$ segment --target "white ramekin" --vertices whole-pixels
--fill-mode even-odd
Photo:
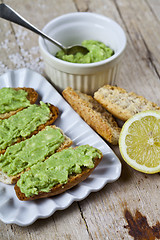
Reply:
[[[79,90],[85,93],[92,94],[99,88],[106,84],[114,85],[118,76],[119,71],[120,67],[120,61],[123,55],[126,45],[126,37],[124,32],[122,28],[114,21],[104,16],[94,13],[79,12],[73,13],[66,14],[52,20],[44,27],[43,31],[47,34],[63,44],[64,46],[68,46],[76,44],[80,44],[84,40],[97,40],[102,42],[114,50],[114,55],[108,59],[98,62],[94,63],[84,64],[72,63],[61,60],[55,57],[56,52],[60,49],[54,45],[41,37],[39,37],[39,41],[40,51],[44,61],[45,65],[45,70],[50,80],[57,89],[61,91],[68,86],[72,87],[74,89]]]

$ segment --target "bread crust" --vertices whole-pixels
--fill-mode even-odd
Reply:
[[[128,92],[124,89],[119,87],[107,85],[105,85],[96,92],[94,93],[94,97],[103,107],[117,118],[124,121],[128,120],[131,117],[135,114],[142,111],[151,110],[160,110],[160,107],[158,106],[154,103],[148,100],[142,96],[140,96],[133,92]]]
[[[17,141],[12,144],[14,144],[25,140],[26,139],[31,137],[31,136],[36,134],[47,126],[53,124],[54,121],[58,118],[59,110],[58,108],[53,105],[50,104],[49,109],[50,107],[50,119],[44,124],[40,124],[42,125],[38,126],[36,130],[34,131],[28,136],[24,138],[22,137],[17,138]],[[5,150],[5,149],[1,150],[0,149],[0,154],[4,154]]]
[[[89,125],[99,134],[106,140],[114,145],[117,145],[118,143],[119,136],[121,129],[119,128],[117,123],[111,114],[106,111],[99,103],[90,96],[86,94],[84,94],[78,91],[74,91],[71,87],[67,87],[62,93],[64,97],[76,112],[83,118],[85,122]]]
[[[69,176],[68,182],[65,184],[58,184],[51,189],[50,192],[47,193],[43,192],[39,192],[39,194],[38,195],[34,195],[30,197],[26,197],[24,193],[21,192],[19,186],[18,188],[17,183],[14,188],[17,196],[19,200],[23,201],[34,200],[38,199],[43,198],[51,197],[62,193],[71,188],[75,186],[86,179],[92,172],[97,166],[100,162],[102,158],[102,155],[101,158],[98,158],[94,159],[94,168],[90,169],[85,167],[82,172],[82,173],[75,175],[73,175]]]
[[[27,98],[30,102],[32,104],[33,104],[37,101],[38,97],[38,93],[34,90],[36,89],[30,88],[22,87],[24,88],[15,88],[15,90],[19,90],[20,89],[24,90],[28,93]]]
[[[37,101],[38,97],[38,93],[32,88],[28,88],[24,87],[23,88],[17,87],[19,88],[13,88],[18,91],[18,90],[22,89],[20,90],[24,90],[28,93],[27,98],[30,102],[32,104],[33,104]],[[19,108],[19,109],[8,112],[1,114],[0,115],[0,119],[6,119],[20,111],[24,109],[25,108]]]
[[[3,172],[0,168],[0,181],[6,184],[15,184],[18,180],[20,177],[23,172],[24,174],[24,171],[28,171],[30,169],[28,168],[26,169],[20,173],[16,174],[18,175],[12,176],[8,176],[7,174],[3,173]],[[63,142],[58,149],[55,151],[58,152],[66,148],[71,146],[72,144],[72,140],[64,134],[62,130],[54,125],[50,126],[55,129],[59,129],[64,136],[65,138],[64,144]],[[44,127],[41,131],[45,130],[45,129]],[[46,159],[48,158],[44,159],[44,162]]]

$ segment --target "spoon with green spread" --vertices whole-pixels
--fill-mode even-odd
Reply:
[[[72,54],[74,55],[78,52],[84,54],[88,53],[88,49],[86,47],[79,45],[75,45],[67,47],[63,46],[62,44],[55,40],[50,37],[41,31],[31,24],[21,16],[14,10],[10,7],[7,5],[2,3],[1,5],[0,3],[0,17],[4,19],[8,20],[24,27],[30,30],[53,43],[54,44],[64,51],[65,54],[68,55]]]

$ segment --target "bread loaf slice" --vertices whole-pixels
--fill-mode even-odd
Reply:
[[[52,126],[48,126],[43,129],[38,134],[34,135],[30,138],[25,140],[24,141],[8,147],[4,155],[0,155],[0,181],[7,184],[12,184],[16,183],[22,173],[29,169],[32,166],[38,162],[44,161],[51,155],[56,152],[58,152],[70,146],[71,146],[72,142],[71,139],[66,136],[61,129],[53,125]]]
[[[21,88],[12,88],[17,91],[14,91],[18,93],[19,90],[23,90],[27,92],[27,94],[26,99],[31,103],[29,104],[33,104],[37,101],[38,95],[38,93],[32,88],[27,88],[25,87]],[[17,112],[22,110],[24,107],[21,106],[20,108],[16,108],[13,106],[9,106],[11,110],[9,111],[8,112],[6,108],[6,112],[2,113],[0,111],[0,119],[4,119],[8,118],[13,115],[17,113]],[[15,96],[10,95],[10,99],[9,99],[12,104],[13,102],[13,100]]]
[[[160,107],[158,106],[154,103],[148,100],[142,96],[138,96],[136,93],[132,92],[128,92],[124,89],[119,87],[107,85],[101,87],[98,91],[94,93],[94,98],[107,110],[117,118],[122,120],[125,121],[127,120],[135,114],[142,111],[151,110],[160,110]]]
[[[64,192],[69,189],[86,179],[92,172],[100,162],[102,158],[102,154],[97,148],[97,154],[95,154],[89,158],[89,155],[87,157],[90,159],[84,164],[86,165],[81,164],[81,158],[86,157],[84,156],[88,154],[88,149],[85,151],[83,151],[82,156],[76,157],[76,165],[80,164],[80,170],[77,174],[74,170],[68,174],[67,179],[65,182],[62,175],[66,175],[65,169],[68,167],[60,166],[58,165],[59,163],[58,155],[59,153],[56,153],[46,160],[46,161],[42,163],[41,162],[42,166],[38,166],[38,164],[34,166],[28,172],[24,173],[16,184],[14,189],[19,200],[25,201],[32,200],[54,196]],[[24,179],[26,176],[28,181],[32,180],[33,182],[36,178],[36,180],[38,184],[34,186],[34,190],[36,189],[37,193],[35,195],[34,193],[27,197],[23,188],[24,187],[26,187],[26,183]],[[62,156],[67,152],[67,160],[64,161],[64,165],[69,164],[70,160],[73,156],[69,152],[73,150],[74,152],[75,150],[69,148],[69,149],[62,150],[60,153]],[[42,190],[44,191],[39,191],[39,189],[41,185],[42,179],[45,181],[45,188],[48,181],[48,184],[53,181],[50,179],[53,178],[54,186],[50,185],[48,189],[44,189]],[[55,174],[51,174],[51,178],[50,177],[49,178],[47,173],[49,164],[47,165],[47,161],[53,162],[53,166],[51,166],[52,170]],[[62,179],[60,184],[60,182],[56,182],[56,176],[57,171],[58,171],[62,172],[61,179]],[[39,175],[39,169],[47,169],[47,170],[43,172],[43,176]],[[76,147],[80,149],[84,147],[85,146],[83,146]],[[92,160],[92,166],[88,166],[90,165]],[[45,164],[46,165],[44,168],[43,164]],[[43,184],[42,183],[42,187],[43,189]],[[24,176],[26,173],[25,177]],[[44,178],[45,175],[45,180]],[[57,166],[56,165],[57,162]]]
[[[58,108],[53,105],[41,102],[39,106],[35,104],[19,112],[7,119],[1,120],[0,121],[0,154],[4,153],[6,148],[16,143],[24,140],[36,134],[46,126],[50,125],[57,119],[59,112]],[[26,118],[32,113],[33,113],[33,117],[31,121],[28,121],[26,125],[25,126],[24,120],[25,116]],[[38,117],[37,114],[36,109],[41,108],[42,115]],[[47,111],[43,114],[43,107],[45,107],[46,105]],[[43,121],[41,121],[41,116],[45,116],[44,117]],[[11,133],[9,137],[9,131],[11,128]],[[37,117],[38,119],[36,123],[36,121]]]
[[[28,93],[27,98],[30,102],[32,104],[33,104],[37,101],[38,95],[38,93],[34,90],[36,89],[30,88],[22,87],[24,88],[17,87],[19,88],[13,88],[18,91],[19,90],[21,89],[26,91]]]
[[[90,96],[86,94],[82,93],[78,91],[74,91],[71,87],[67,87],[62,93],[64,97],[72,107],[84,120],[89,125],[99,134],[106,140],[111,143],[115,145],[118,144],[119,135],[121,130],[118,126],[115,120],[112,115],[108,112],[94,99]]]

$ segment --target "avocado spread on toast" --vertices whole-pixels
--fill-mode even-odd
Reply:
[[[22,137],[24,138],[28,136],[42,124],[46,123],[50,118],[50,113],[49,104],[46,104],[40,101],[40,105],[38,105],[34,104],[10,117],[8,119],[0,120],[0,150],[2,150],[11,145],[18,140],[17,139],[17,138]]]
[[[3,172],[7,173],[8,176],[13,176],[21,172],[25,169],[29,167],[30,167],[38,162],[44,161],[46,157],[47,157],[54,153],[60,146],[64,141],[64,136],[61,132],[59,128],[52,128],[51,126],[47,126],[44,130],[40,131],[38,134],[34,135],[30,138],[9,147],[7,149],[4,155],[0,155],[0,168],[1,168]]]
[[[60,152],[58,152],[49,157],[46,161],[35,164],[37,165],[32,166],[30,170],[22,174],[20,179],[18,180],[17,185],[20,189],[22,193],[24,193],[27,198],[33,195],[37,195],[40,191],[45,192],[50,192],[51,188],[58,184],[63,184],[67,183],[69,175],[72,175],[81,173],[83,167],[94,168],[94,158],[101,158],[101,152],[97,149],[91,146],[87,145],[83,145],[74,149],[72,148],[65,149]]]
[[[0,114],[1,114],[15,110],[20,109],[18,108],[23,108],[27,107],[31,105],[29,100],[27,98],[28,93],[24,90],[22,89],[16,90],[12,88],[4,88],[0,89],[0,102],[1,100],[0,107]]]

